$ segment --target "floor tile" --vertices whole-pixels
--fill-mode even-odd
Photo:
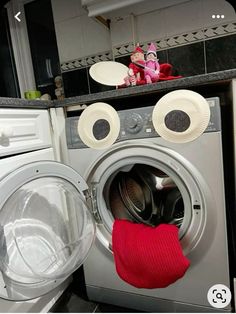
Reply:
[[[91,302],[85,298],[78,295],[70,291],[70,287],[63,295],[63,296],[51,310],[50,312],[55,313],[93,313],[97,307],[97,303]]]
[[[104,304],[100,303],[102,304],[98,304],[97,309],[96,307],[95,313],[142,313],[138,311],[133,309],[125,308],[113,305],[108,304]]]

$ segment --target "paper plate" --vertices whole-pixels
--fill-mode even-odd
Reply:
[[[157,133],[166,140],[175,143],[184,143],[192,141],[199,137],[204,132],[208,125],[210,120],[210,112],[209,105],[205,98],[195,92],[187,90],[177,90],[167,94],[160,99],[155,106],[152,116],[152,122]]]
[[[81,139],[88,147],[96,149],[105,149],[111,146],[116,140],[119,134],[120,130],[120,120],[118,114],[115,109],[106,103],[99,102],[91,105],[86,108],[82,113],[79,119],[78,124],[78,133]],[[104,120],[108,122],[110,129],[108,133],[105,137],[101,139],[97,139],[94,135],[93,130],[95,123],[100,120]]]
[[[104,61],[96,63],[90,67],[89,72],[90,76],[97,82],[105,85],[114,86],[120,85],[124,84],[124,79],[128,74],[128,67],[121,63],[113,61]]]

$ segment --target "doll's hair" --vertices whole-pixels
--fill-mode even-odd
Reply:
[[[157,55],[155,51],[148,51],[146,54],[147,57],[150,53],[151,54],[155,55],[156,58],[157,56]]]

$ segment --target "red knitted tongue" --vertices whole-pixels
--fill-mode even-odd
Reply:
[[[151,227],[143,224],[139,224],[124,220],[115,220],[113,227],[112,238],[112,244],[116,269],[119,276],[128,283],[138,288],[163,288],[173,283],[184,275],[190,264],[189,260],[184,256],[182,250],[178,237],[178,229],[175,225],[162,224],[156,227]]]

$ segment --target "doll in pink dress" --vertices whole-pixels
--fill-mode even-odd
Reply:
[[[145,75],[146,83],[148,84],[156,82],[159,80],[160,72],[160,66],[157,58],[156,49],[155,45],[152,42],[149,47],[146,55],[145,70]]]

